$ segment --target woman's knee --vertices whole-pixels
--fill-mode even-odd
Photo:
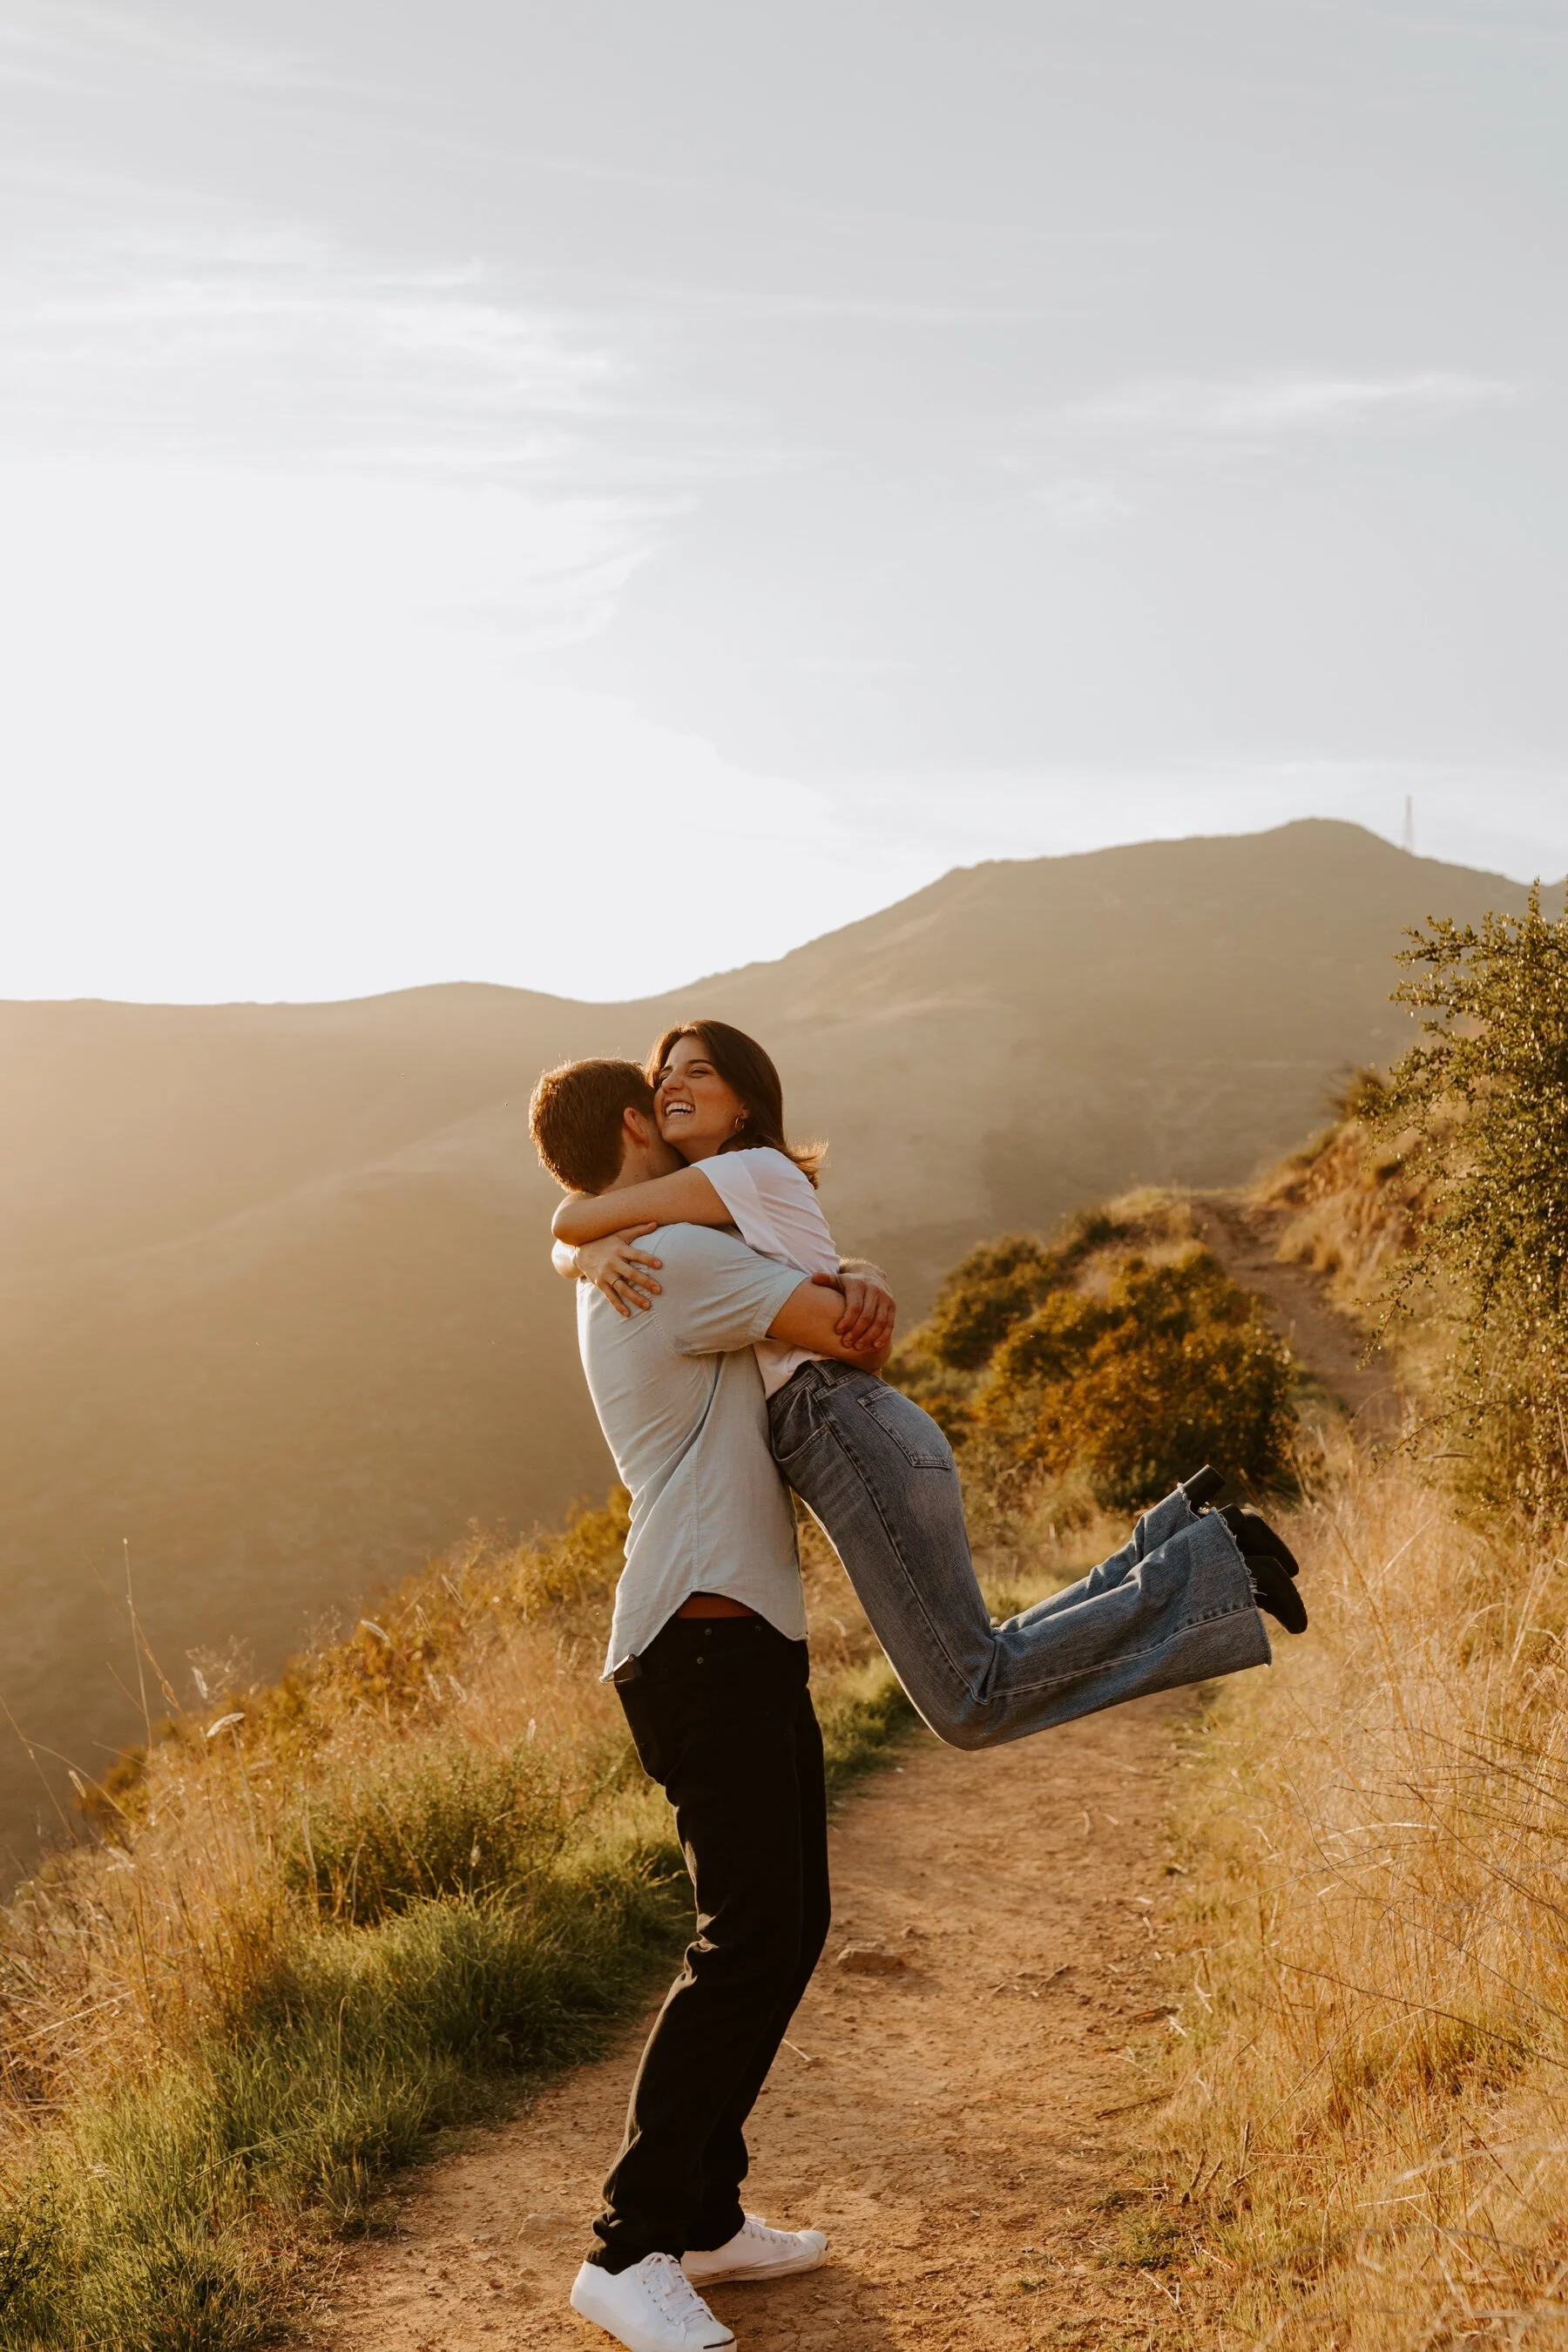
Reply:
[[[925,1724],[943,1744],[963,1751],[975,1752],[992,1745],[995,1739],[994,1710],[985,1702],[961,1691],[943,1695],[933,1703],[921,1703],[919,1710]]]

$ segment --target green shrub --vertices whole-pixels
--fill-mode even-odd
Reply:
[[[1073,1293],[1052,1297],[999,1349],[987,1383],[974,1405],[975,1424],[1002,1437],[1019,1462],[1058,1473],[1073,1465],[1087,1472],[1095,1499],[1108,1507],[1135,1507],[1156,1497],[1208,1458],[1258,1484],[1277,1479],[1286,1466],[1293,1424],[1289,1356],[1263,1322],[1256,1302],[1233,1284],[1208,1253],[1198,1250],[1179,1263],[1153,1265],[1131,1258],[1101,1297]]]
[[[889,1375],[935,1415],[963,1455],[972,1505],[1004,1512],[1034,1482],[1072,1480],[1079,1497],[1110,1509],[1152,1500],[1208,1458],[1258,1485],[1278,1480],[1287,1469],[1294,1427],[1290,1357],[1263,1322],[1260,1303],[1231,1281],[1214,1258],[1191,1240],[1191,1218],[1182,1204],[1147,1194],[1078,1215],[1052,1245],[1013,1235],[968,1255],[945,1280],[931,1316],[889,1363]]]
[[[1030,1236],[1007,1236],[970,1252],[945,1277],[921,1334],[924,1349],[935,1362],[952,1370],[973,1370],[984,1365],[1010,1330],[1065,1278],[1060,1256]]]
[[[1436,1298],[1453,1324],[1452,1371],[1439,1407],[1468,1458],[1469,1482],[1487,1497],[1560,1515],[1568,1509],[1568,919],[1548,920],[1533,890],[1524,916],[1486,915],[1479,928],[1436,920],[1399,959],[1410,971],[1396,997],[1421,1013],[1426,1042],[1409,1050],[1391,1075],[1384,1124],[1406,1137],[1405,1158],[1427,1186],[1426,1214],[1396,1285],[1396,1303],[1407,1310]]]

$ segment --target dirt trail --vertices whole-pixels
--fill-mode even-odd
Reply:
[[[851,1801],[834,1832],[835,1933],[754,2118],[750,2200],[772,2221],[830,2232],[831,2260],[819,2273],[767,2286],[715,2287],[710,2298],[748,2352],[780,2352],[836,2340],[851,2352],[1144,2344],[1150,2326],[1175,2318],[1166,2289],[1128,2263],[1103,2266],[1124,2225],[1101,2201],[1127,2179],[1125,2147],[1147,2085],[1130,2052],[1163,2026],[1158,1925],[1168,1885],[1159,1858],[1176,1702],[1155,1699],[987,1756],[966,1756],[924,1739]],[[512,2352],[512,2347],[602,2347],[607,2340],[565,2305],[619,2126],[644,2021],[615,2053],[548,2091],[524,2116],[408,2184],[395,2240],[348,2252],[315,2337],[354,2352]],[[849,1940],[879,1944],[904,1964],[889,1976],[845,1972],[833,1958]]]
[[[1345,1407],[1363,1433],[1375,1437],[1393,1436],[1401,1425],[1402,1407],[1397,1387],[1385,1359],[1363,1364],[1364,1336],[1328,1301],[1321,1277],[1304,1265],[1280,1263],[1274,1255],[1284,1213],[1258,1208],[1232,1194],[1194,1195],[1193,1205],[1199,1235],[1238,1283],[1263,1295],[1271,1322],[1303,1363]]]
[[[1181,1698],[1141,1702],[987,1756],[967,1757],[923,1738],[849,1803],[833,1832],[835,1933],[754,2118],[750,2202],[776,2223],[827,2229],[830,2262],[807,2278],[711,2292],[745,2352],[798,2352],[835,2340],[850,2352],[1016,2352],[1064,2345],[1107,2351],[1172,2339],[1178,2290],[1139,2268],[1123,2211],[1148,2078],[1136,2057],[1163,2029],[1170,1981],[1159,1938],[1168,1894],[1161,1838]],[[622,2116],[645,2018],[612,2054],[543,2094],[525,2115],[405,2184],[395,2239],[346,2252],[308,2340],[357,2352],[489,2352],[605,2345],[565,2304]],[[1380,1427],[1394,1405],[1387,1380],[1359,1367],[1357,1341],[1309,1273],[1276,1265],[1263,1223],[1230,1197],[1198,1203],[1206,1239],[1241,1280],[1262,1291],[1299,1353],[1362,1422]],[[846,1972],[835,1960],[847,1941],[879,1944],[903,1964],[887,1976]]]

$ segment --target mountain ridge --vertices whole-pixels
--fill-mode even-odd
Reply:
[[[914,1316],[947,1265],[978,1237],[1014,1225],[1046,1226],[1082,1202],[1145,1180],[1204,1186],[1237,1181],[1304,1137],[1336,1075],[1398,1051],[1410,1022],[1387,1003],[1402,923],[1523,906],[1521,885],[1409,856],[1355,827],[1313,819],[1272,832],[971,866],[784,956],[629,1003],[595,1003],[460,981],[321,1006],[0,1005],[0,1622],[5,1635],[0,1692],[32,1735],[93,1769],[138,1727],[107,1665],[134,1687],[127,1628],[103,1596],[123,1587],[122,1538],[130,1538],[148,1635],[165,1664],[240,1636],[269,1671],[316,1614],[353,1604],[458,1536],[470,1518],[522,1528],[606,1486],[611,1474],[575,1366],[570,1295],[546,1262],[550,1187],[528,1148],[525,1101],[540,1067],[583,1052],[641,1054],[667,1022],[707,1010],[761,1034],[782,1066],[792,1129],[830,1139],[823,1197],[841,1245],[880,1256]],[[0,1832],[24,1837],[30,1801],[0,1773]]]

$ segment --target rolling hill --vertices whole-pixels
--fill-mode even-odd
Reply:
[[[526,1144],[525,1101],[542,1066],[583,1052],[642,1053],[668,1018],[710,1011],[759,1034],[782,1065],[793,1128],[833,1143],[823,1197],[842,1246],[878,1255],[915,1314],[945,1265],[980,1234],[1049,1223],[1077,1202],[1145,1180],[1212,1186],[1239,1180],[1318,1123],[1335,1075],[1400,1050],[1409,1027],[1387,998],[1402,925],[1522,905],[1523,890],[1499,877],[1412,857],[1352,825],[1310,821],[1265,834],[963,869],[895,907],[794,952],[645,1003],[609,1006],[461,983],[325,1006],[156,1007],[90,1003],[0,1004],[0,1694],[30,1740],[95,1769],[141,1726],[124,1597],[127,1556],[150,1645],[182,1691],[190,1654],[241,1643],[268,1670],[322,1612],[352,1604],[460,1535],[470,1520],[523,1528],[606,1486],[609,1467],[576,1372],[570,1291],[547,1268],[549,1187]],[[0,1768],[0,1839],[24,1852],[60,1766],[17,1746]]]

